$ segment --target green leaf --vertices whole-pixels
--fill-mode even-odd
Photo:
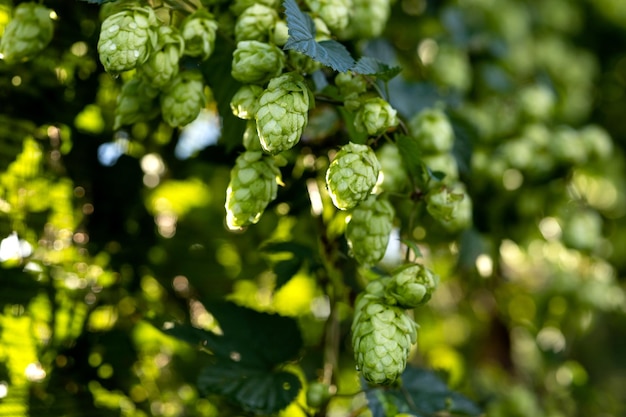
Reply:
[[[374,76],[383,81],[388,81],[395,77],[402,71],[402,67],[390,66],[375,58],[365,56],[360,58],[356,64],[352,69],[355,73]]]
[[[350,54],[343,44],[333,40],[326,40],[319,42],[315,41],[316,30],[315,25],[311,17],[301,11],[294,0],[285,0],[283,4],[285,9],[289,34],[289,38],[283,49],[294,50],[304,54],[321,63],[332,68],[337,71],[342,72],[348,71],[354,66],[355,62]]]
[[[287,283],[300,269],[303,263],[303,259],[298,257],[294,257],[289,259],[278,262],[274,267],[274,272],[276,275],[276,286],[275,290],[279,289]]]
[[[450,390],[440,378],[431,371],[410,366],[403,372],[401,388],[383,391],[379,389],[369,389],[366,394],[369,406],[374,417],[385,417],[388,409],[395,409],[397,413],[405,413],[420,417],[426,417],[444,412],[451,413],[457,415],[478,416],[483,412],[478,406],[461,394]]]
[[[401,239],[401,242],[405,244],[407,247],[411,249],[416,257],[423,257],[423,254],[422,254],[420,249],[416,242],[412,240]]]
[[[245,410],[258,414],[273,414],[283,409],[295,399],[301,388],[301,384],[297,376],[292,373],[283,371],[272,372],[250,368],[243,368],[231,362],[219,362],[202,370],[198,380],[198,388],[205,395],[211,393],[221,395],[240,406]]]
[[[419,146],[415,139],[404,135],[396,135],[396,144],[402,157],[403,164],[413,183],[421,188],[424,186],[428,178],[428,170],[422,161]]]

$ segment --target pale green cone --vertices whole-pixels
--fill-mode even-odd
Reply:
[[[280,172],[272,158],[265,156],[261,151],[246,151],[238,157],[234,166],[231,171],[230,182],[228,186],[225,205],[227,226],[232,230],[236,230],[258,222],[267,205],[276,198],[278,181],[280,177]]]
[[[156,16],[151,7],[132,7],[114,14],[106,18],[102,24],[97,48],[102,63],[106,71],[114,74],[133,69],[146,62],[157,40],[156,28],[158,23]]]
[[[259,105],[259,97],[264,91],[262,87],[255,85],[250,84],[240,87],[231,100],[230,105],[233,114],[237,117],[246,120],[254,119]]]
[[[300,139],[302,132],[308,121],[308,111],[312,104],[312,95],[302,76],[296,73],[286,73],[271,80],[267,88],[259,98],[259,105],[256,115],[258,133],[263,150],[271,154],[275,154],[292,148]]]
[[[268,7],[273,9],[277,9],[281,5],[282,1],[280,0],[235,0],[231,6],[230,5],[230,10],[237,16],[241,15],[245,10],[252,6],[256,4],[260,4]]]
[[[454,143],[454,134],[452,126],[445,113],[437,109],[426,109],[412,117],[408,124],[410,132],[419,144],[421,151],[428,154],[437,153],[445,153],[451,151]]]
[[[353,73],[348,71],[349,72],[338,73],[335,78],[335,84],[338,88],[341,95],[345,97],[347,95],[355,93],[359,95],[366,92],[367,88],[367,83],[364,77],[358,74]]]
[[[426,196],[426,208],[433,218],[444,221],[448,221],[456,217],[458,208],[465,196],[464,192],[455,191],[452,187],[442,184],[429,191]]]
[[[272,35],[272,42],[276,45],[281,47],[285,45],[288,40],[289,36],[287,23],[283,19],[276,22],[274,27],[274,31]]]
[[[243,83],[258,84],[263,84],[267,82],[271,79],[280,75],[285,64],[285,55],[277,46],[266,43],[255,41],[242,41],[237,44],[237,48],[233,54],[231,74],[235,79]]]
[[[278,20],[278,14],[275,9],[269,7],[258,3],[246,8],[237,19],[235,26],[235,38],[236,42],[248,40],[254,40],[264,42],[269,40],[273,32],[274,26]]]
[[[198,57],[203,60],[207,59],[213,54],[218,24],[213,15],[204,9],[200,9],[187,17],[182,23],[181,27],[181,31],[185,44],[184,54],[193,57]]]
[[[386,25],[391,12],[391,0],[353,0],[352,4],[350,20],[346,28],[339,33],[340,38],[345,39],[367,39],[377,37],[381,35]]]
[[[423,155],[421,159],[423,163],[433,172],[439,172],[445,175],[445,180],[448,181],[459,179],[459,174],[458,165],[454,156],[450,153],[439,153],[441,154]]]
[[[361,371],[364,378],[371,383],[387,385],[396,381],[405,369],[411,345],[416,342],[417,332],[417,324],[410,318],[406,314],[403,308],[387,305],[374,295],[363,293],[357,299],[352,327],[352,344],[357,368]]]
[[[349,223],[346,228],[346,237],[350,248],[351,254],[360,264],[369,266],[377,264],[384,256],[389,240],[390,233],[393,226],[393,220],[395,212],[392,205],[387,200],[379,198],[372,194],[368,199],[360,203],[352,210]]]
[[[51,17],[52,10],[33,2],[19,4],[14,10],[13,18],[5,28],[0,43],[0,51],[1,59],[10,64],[29,59],[43,50],[52,40],[54,27]]]
[[[118,129],[122,126],[147,121],[157,116],[160,111],[157,98],[159,93],[158,89],[153,87],[150,83],[141,78],[133,78],[124,84],[120,93],[117,99],[117,105],[115,111],[115,116],[114,129]]]
[[[326,173],[326,183],[333,203],[338,209],[342,210],[351,209],[368,197],[377,181],[378,176],[380,169],[380,165],[373,150],[369,146],[357,144],[350,142],[339,151],[330,165]]]
[[[393,271],[391,278],[387,284],[386,289],[387,295],[394,298],[399,306],[403,308],[414,308],[429,301],[437,287],[439,282],[439,276],[420,264],[408,264],[400,267]]]
[[[334,32],[338,32],[344,30],[348,24],[350,19],[352,4],[352,0],[304,0],[314,14],[320,17],[327,25],[330,30]]]
[[[139,68],[142,76],[155,87],[162,87],[169,83],[178,73],[179,69],[179,61],[184,51],[184,41],[181,35],[177,29],[169,26],[160,26],[158,30],[158,37],[156,49],[150,55],[147,61]]]
[[[243,145],[247,151],[263,151],[258,134],[256,122],[255,120],[248,120],[246,124],[246,128],[243,135]]]
[[[389,129],[398,125],[397,111],[385,100],[379,97],[374,97],[366,100],[362,103],[355,116],[354,125],[357,131],[361,132],[365,132],[370,136],[378,136],[384,133]]]
[[[202,74],[197,70],[183,72],[177,75],[168,86],[164,90],[161,96],[161,110],[164,121],[173,127],[183,126],[188,124],[195,120],[206,103],[206,99]]]
[[[377,187],[384,191],[396,193],[401,192],[406,188],[409,182],[409,178],[406,170],[403,165],[402,157],[398,148],[395,143],[385,143],[375,152],[381,166],[381,177],[378,182]]]
[[[457,232],[469,228],[473,222],[473,214],[472,212],[473,208],[472,201],[469,195],[466,193],[464,188],[459,187],[453,191],[456,192],[463,193],[463,197],[456,209],[454,217],[449,220],[438,220],[441,225],[449,232]]]

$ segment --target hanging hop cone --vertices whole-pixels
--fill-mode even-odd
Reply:
[[[463,183],[458,182],[448,186],[450,187],[451,193],[462,196],[461,200],[455,203],[455,207],[453,211],[453,217],[449,219],[441,218],[437,219],[440,224],[449,232],[457,232],[466,229],[472,225],[473,217],[473,212],[472,214],[473,207],[471,198],[467,192]]]
[[[465,196],[464,190],[454,190],[451,186],[445,185],[440,185],[430,190],[426,196],[426,206],[427,210],[432,217],[438,220],[445,221],[449,221],[455,218],[461,202]]]
[[[259,97],[264,91],[262,87],[250,84],[248,85],[243,85],[234,95],[231,100],[230,105],[233,114],[237,117],[246,120],[254,119],[259,105]]]
[[[403,164],[402,157],[396,144],[392,143],[385,143],[376,151],[376,155],[381,165],[381,171],[382,177],[377,185],[381,190],[395,193],[402,192],[409,182],[408,174]]]
[[[193,57],[198,57],[204,60],[208,59],[214,51],[217,30],[218,24],[213,15],[204,9],[200,9],[187,17],[181,24],[181,31],[185,44],[184,54]]]
[[[409,122],[409,129],[414,138],[418,141],[421,151],[425,153],[445,153],[451,151],[454,143],[454,134],[452,126],[449,120],[443,111],[436,109],[426,109],[412,117]]]
[[[117,99],[117,105],[115,111],[115,116],[114,129],[118,129],[122,126],[147,121],[157,116],[160,110],[157,99],[159,93],[158,89],[153,87],[149,82],[141,78],[133,78],[124,84],[120,93]]]
[[[386,294],[396,300],[399,307],[406,308],[414,308],[429,301],[437,287],[439,282],[439,277],[434,273],[422,265],[418,264],[408,264],[400,267],[393,271],[391,278],[386,285]]]
[[[312,95],[302,76],[296,73],[286,73],[271,80],[267,88],[259,98],[259,105],[256,118],[258,133],[263,149],[272,155],[292,148],[299,140],[308,121],[308,111],[313,102]]]
[[[255,120],[248,120],[246,124],[246,128],[243,135],[243,145],[247,151],[262,151],[260,140],[258,136],[257,128]]]
[[[161,96],[161,110],[164,121],[173,127],[183,126],[188,124],[195,120],[206,103],[206,99],[202,74],[198,71],[193,70],[179,73],[164,90]]]
[[[365,292],[358,297],[355,307],[355,314],[352,325],[352,342],[357,368],[361,371],[364,378],[371,383],[387,385],[396,381],[405,369],[411,345],[416,342],[417,332],[417,324],[410,318],[406,314],[403,308],[388,305],[379,297]]]
[[[235,38],[236,42],[248,40],[254,40],[264,42],[268,41],[273,31],[275,25],[278,20],[278,14],[275,9],[269,7],[258,3],[246,8],[237,19],[235,26]]]
[[[242,41],[237,44],[237,48],[233,54],[231,74],[236,80],[244,83],[259,84],[263,84],[271,79],[280,75],[285,64],[285,57],[281,49],[271,44],[255,41]]]
[[[346,228],[346,237],[353,257],[362,265],[375,265],[383,258],[389,241],[389,237],[393,226],[394,210],[392,205],[387,200],[371,195],[368,199],[357,205],[352,211],[349,223]]]
[[[133,69],[146,62],[157,40],[157,33],[155,29],[158,23],[154,11],[149,7],[132,7],[109,16],[103,21],[100,32],[100,36],[97,47],[100,59],[106,71],[114,74]]]
[[[51,19],[52,10],[49,9],[40,4],[28,2],[29,3],[22,3],[15,8],[13,18],[6,27],[3,35],[0,41],[0,54],[5,61],[10,64],[28,59],[40,52],[49,44],[53,36],[53,23]]]
[[[355,115],[354,124],[357,131],[361,132],[365,132],[370,136],[378,136],[384,133],[389,129],[398,125],[397,111],[385,100],[379,97],[374,97],[364,101]]]
[[[335,84],[338,88],[341,96],[343,97],[344,105],[347,110],[356,112],[362,105],[360,98],[361,94],[365,93],[367,89],[367,83],[364,77],[350,72],[345,72],[343,73],[339,73],[335,78]]]
[[[265,156],[261,151],[246,151],[237,158],[235,165],[231,171],[230,182],[228,186],[225,205],[226,211],[226,222],[228,227],[233,230],[237,230],[249,225],[257,223],[268,204],[276,198],[278,181],[280,177],[280,172],[272,158]]]
[[[350,209],[354,207],[359,203],[367,198],[376,183],[380,169],[380,165],[373,150],[369,146],[357,144],[350,142],[339,151],[330,165],[326,173],[326,183],[333,203],[338,209],[343,210]]]
[[[353,4],[351,9],[352,13],[348,26],[339,33],[341,39],[365,39],[374,38],[381,35],[385,27],[391,12],[391,0],[353,0]]]
[[[157,43],[155,49],[150,55],[148,59],[140,68],[142,76],[155,87],[162,87],[169,83],[178,73],[179,69],[179,61],[184,51],[184,40],[178,30],[170,26],[160,26],[158,32]]]
[[[306,3],[313,13],[317,15],[326,23],[330,30],[336,32],[344,30],[348,25],[350,17],[352,4],[352,0],[305,0]]]

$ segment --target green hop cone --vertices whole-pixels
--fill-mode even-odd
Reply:
[[[373,97],[365,100],[360,107],[355,116],[354,125],[357,131],[361,132],[365,132],[370,136],[378,136],[384,133],[389,129],[398,125],[397,111],[385,100],[379,97]]]
[[[456,206],[453,217],[449,219],[437,219],[440,224],[449,232],[457,232],[466,229],[471,226],[473,219],[473,214],[472,212],[473,208],[472,201],[463,184],[459,182],[449,186],[453,194],[462,195],[460,202],[456,203]]]
[[[423,163],[433,172],[442,173],[445,177],[446,181],[459,179],[459,174],[458,165],[454,156],[450,153],[441,153],[439,154],[425,155],[421,158]]]
[[[274,31],[272,35],[272,42],[278,46],[284,46],[288,40],[289,36],[287,23],[283,20],[278,20],[274,27]]]
[[[352,0],[351,17],[347,27],[339,33],[340,38],[345,39],[367,39],[377,37],[381,35],[386,25],[391,12],[391,0]]]
[[[350,18],[352,4],[352,0],[304,0],[313,13],[319,16],[333,32],[338,32],[344,30],[348,25]]]
[[[299,140],[308,121],[308,111],[313,101],[312,95],[302,76],[296,73],[286,73],[271,80],[267,88],[259,98],[259,105],[256,115],[258,134],[263,148],[267,153],[275,154],[292,148]]]
[[[257,223],[268,204],[276,198],[278,181],[280,177],[280,172],[272,158],[264,156],[261,151],[246,151],[238,157],[234,166],[231,171],[230,182],[228,186],[225,206],[227,214],[226,219],[227,226],[232,230],[237,230],[249,225]]]
[[[235,0],[231,6],[230,5],[230,10],[237,16],[241,15],[245,10],[252,6],[256,4],[260,4],[268,7],[273,9],[277,9],[282,2],[281,0]]]
[[[155,29],[158,22],[155,14],[151,7],[132,7],[109,16],[102,23],[97,49],[102,63],[106,71],[114,74],[134,69],[146,62],[157,40],[157,33]]]
[[[419,143],[421,151],[428,154],[437,153],[445,153],[451,151],[454,143],[454,134],[452,126],[444,112],[437,109],[426,109],[415,115],[409,122],[409,129],[413,136]]]
[[[145,63],[140,67],[140,71],[143,77],[155,87],[162,87],[169,83],[178,73],[179,69],[179,61],[184,51],[184,41],[181,34],[175,28],[168,26],[160,26],[158,32],[157,45]]]
[[[244,10],[237,20],[235,27],[235,38],[236,42],[248,40],[254,40],[264,42],[268,40],[272,34],[275,25],[278,20],[278,14],[275,9],[269,7],[258,3],[255,4]]]
[[[120,93],[117,99],[117,105],[115,111],[115,116],[114,129],[118,129],[124,125],[128,125],[149,120],[157,116],[160,110],[157,99],[160,90],[155,88],[147,81],[141,78],[133,78],[124,84]]]
[[[439,277],[433,272],[422,265],[418,264],[408,264],[400,267],[393,271],[391,278],[387,284],[386,289],[387,295],[395,299],[399,307],[406,308],[414,308],[429,301],[437,287],[439,282]]]
[[[262,151],[262,147],[260,141],[255,120],[248,120],[246,124],[246,128],[243,135],[243,145],[247,151]]]
[[[319,382],[313,382],[308,385],[306,393],[306,397],[307,405],[314,408],[320,408],[324,406],[330,399],[331,395],[330,390],[330,385]]]
[[[360,98],[361,94],[365,93],[367,89],[367,83],[364,77],[350,72],[345,72],[343,73],[339,73],[335,78],[335,83],[339,90],[340,94],[343,98],[345,107],[348,111],[352,111],[356,112],[362,105]]]
[[[285,57],[283,51],[276,46],[266,43],[255,41],[242,41],[237,44],[237,49],[233,52],[233,57],[231,75],[237,80],[243,83],[259,84],[263,84],[271,79],[280,75],[285,64]]]
[[[346,228],[346,236],[352,255],[360,264],[367,265],[375,265],[383,258],[389,241],[389,237],[393,226],[393,220],[395,212],[392,205],[387,200],[379,198],[372,194],[368,199],[362,202],[355,207],[351,213],[350,220]]]
[[[29,2],[27,3],[22,3],[15,8],[13,18],[6,27],[0,42],[0,58],[5,60],[9,64],[22,61],[30,58],[45,49],[52,39],[54,27],[51,17],[52,10],[36,3]]]
[[[330,165],[326,173],[326,183],[333,203],[338,209],[343,210],[351,209],[368,197],[376,183],[380,170],[380,165],[373,150],[368,146],[350,142],[339,151]]]
[[[439,220],[448,221],[456,217],[458,208],[465,195],[463,192],[455,192],[450,186],[444,185],[440,185],[430,190],[426,196],[426,208],[433,218]]]
[[[381,166],[381,179],[377,185],[381,190],[395,193],[402,192],[409,182],[409,178],[406,170],[403,165],[402,157],[396,144],[392,143],[385,143],[375,152]]]
[[[184,54],[193,57],[198,57],[204,60],[208,59],[214,51],[217,30],[218,24],[213,15],[204,9],[200,9],[187,17],[181,24],[181,31],[185,44]]]
[[[410,318],[406,314],[402,308],[385,304],[381,299],[371,294],[363,293],[357,299],[352,327],[352,343],[357,367],[362,373],[364,378],[371,383],[387,385],[396,381],[405,369],[411,345],[416,342],[417,332],[417,324]]]
[[[206,103],[206,99],[202,74],[199,71],[193,70],[179,73],[164,90],[161,96],[161,110],[164,121],[173,127],[183,126],[188,124],[195,120]]]
[[[259,97],[264,91],[262,87],[250,84],[240,87],[231,100],[230,105],[233,114],[237,117],[246,120],[254,119],[258,108]]]

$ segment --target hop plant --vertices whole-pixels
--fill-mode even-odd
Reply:
[[[370,136],[378,136],[384,133],[390,128],[398,125],[397,111],[385,100],[379,97],[374,97],[364,101],[355,115],[354,124],[357,131],[361,132],[365,132]]]
[[[243,12],[238,18],[235,25],[235,38],[236,42],[248,40],[254,40],[264,42],[269,39],[273,31],[274,26],[278,20],[278,14],[275,9],[269,7],[258,3],[254,4],[243,11]]]
[[[268,86],[259,99],[259,105],[256,118],[258,133],[263,150],[269,153],[274,154],[290,149],[299,141],[303,130],[308,121],[308,111],[313,101],[311,94],[302,76],[296,73],[286,73],[271,80]]]
[[[389,192],[400,192],[405,188],[408,183],[409,179],[407,172],[403,166],[402,157],[398,148],[394,143],[385,143],[375,152],[381,166],[381,176],[376,187]]]
[[[101,27],[100,36],[97,47],[100,59],[106,71],[112,73],[118,73],[134,69],[146,62],[157,40],[157,33],[155,29],[157,25],[157,19],[155,13],[150,7],[131,7],[111,15],[104,20]]]
[[[422,155],[422,162],[432,171],[444,174],[446,180],[455,180],[459,178],[459,174],[458,165],[454,156],[450,153],[442,153],[440,154]]]
[[[174,28],[170,26],[160,26],[158,30],[157,46],[148,59],[140,68],[142,76],[148,80],[154,87],[162,87],[169,83],[178,73],[179,69],[179,61],[184,51],[184,41],[182,35]]]
[[[40,52],[47,46],[52,39],[54,27],[51,18],[52,11],[42,5],[35,3],[29,2],[20,4],[15,8],[13,18],[6,27],[3,35],[0,41],[0,58],[5,60],[9,64],[28,59]]]
[[[391,384],[396,381],[405,369],[410,347],[416,341],[417,333],[417,324],[410,318],[406,314],[403,308],[387,305],[377,296],[367,293],[362,293],[357,299],[352,327],[352,343],[357,367],[362,373],[364,378],[368,381],[375,384]]]
[[[243,135],[243,145],[247,151],[262,151],[262,147],[260,141],[255,120],[248,120],[246,124],[246,128]]]
[[[240,87],[231,100],[230,105],[233,114],[238,117],[245,120],[254,119],[255,116],[258,109],[258,103],[260,95],[264,92],[262,87],[250,84]]]
[[[381,35],[385,27],[391,12],[391,0],[354,0],[351,8],[352,14],[347,27],[339,33],[340,37],[344,39],[356,39],[361,38],[365,39],[377,37]]]
[[[362,76],[348,72],[343,73],[339,73],[335,78],[335,83],[339,90],[340,95],[343,97],[345,108],[350,111],[357,111],[362,105],[360,98],[361,94],[365,93],[367,89],[367,82]]]
[[[351,250],[351,253],[360,264],[367,265],[375,265],[382,259],[385,253],[389,240],[390,233],[393,226],[393,220],[395,212],[392,205],[387,200],[379,198],[372,194],[368,199],[362,202],[355,207],[351,214],[350,221],[346,228],[346,237]]]
[[[149,120],[157,116],[160,110],[158,104],[157,98],[159,93],[158,89],[153,87],[148,81],[138,77],[132,79],[125,83],[117,99],[117,104],[115,112],[115,116],[114,129],[119,129],[121,126]]]
[[[368,146],[350,142],[339,151],[330,165],[326,173],[326,183],[332,200],[335,206],[342,210],[351,209],[368,197],[377,181],[378,176],[380,169],[380,165],[373,150]]]
[[[420,264],[408,264],[400,267],[393,271],[391,278],[388,282],[385,289],[388,295],[397,301],[398,305],[403,308],[414,308],[429,301],[437,287],[439,282],[439,276]]]
[[[409,129],[414,137],[418,142],[423,153],[445,153],[451,151],[454,143],[454,134],[452,126],[444,112],[438,109],[425,109],[409,120]]]
[[[249,225],[257,223],[268,204],[276,198],[278,181],[280,177],[280,172],[272,158],[266,156],[260,151],[246,151],[237,158],[235,165],[231,171],[230,180],[227,191],[225,207],[226,211],[226,222],[228,227],[233,230],[237,230]]]
[[[200,9],[187,17],[181,24],[181,31],[185,44],[184,54],[193,57],[198,57],[204,60],[208,59],[212,54],[214,50],[217,29],[218,25],[213,15],[204,9]]]
[[[280,5],[281,1],[279,0],[235,0],[233,4],[229,9],[237,16],[241,15],[245,10],[252,6],[256,4],[260,4],[266,6],[270,8],[275,9]]]
[[[348,25],[350,18],[352,4],[352,0],[306,0],[306,3],[313,13],[318,15],[327,25],[333,32],[338,32],[344,30]]]
[[[435,219],[439,220],[448,221],[456,217],[459,205],[465,196],[463,192],[455,192],[451,187],[442,184],[430,190],[426,196],[426,206],[427,210]]]
[[[198,70],[183,72],[177,75],[162,93],[161,98],[161,110],[164,121],[173,127],[183,126],[195,120],[206,103],[206,99],[202,74]]]
[[[237,80],[243,83],[260,84],[264,84],[271,79],[280,75],[285,64],[285,57],[282,51],[274,45],[256,41],[242,41],[237,44],[237,49],[233,52],[233,57],[231,75]]]

